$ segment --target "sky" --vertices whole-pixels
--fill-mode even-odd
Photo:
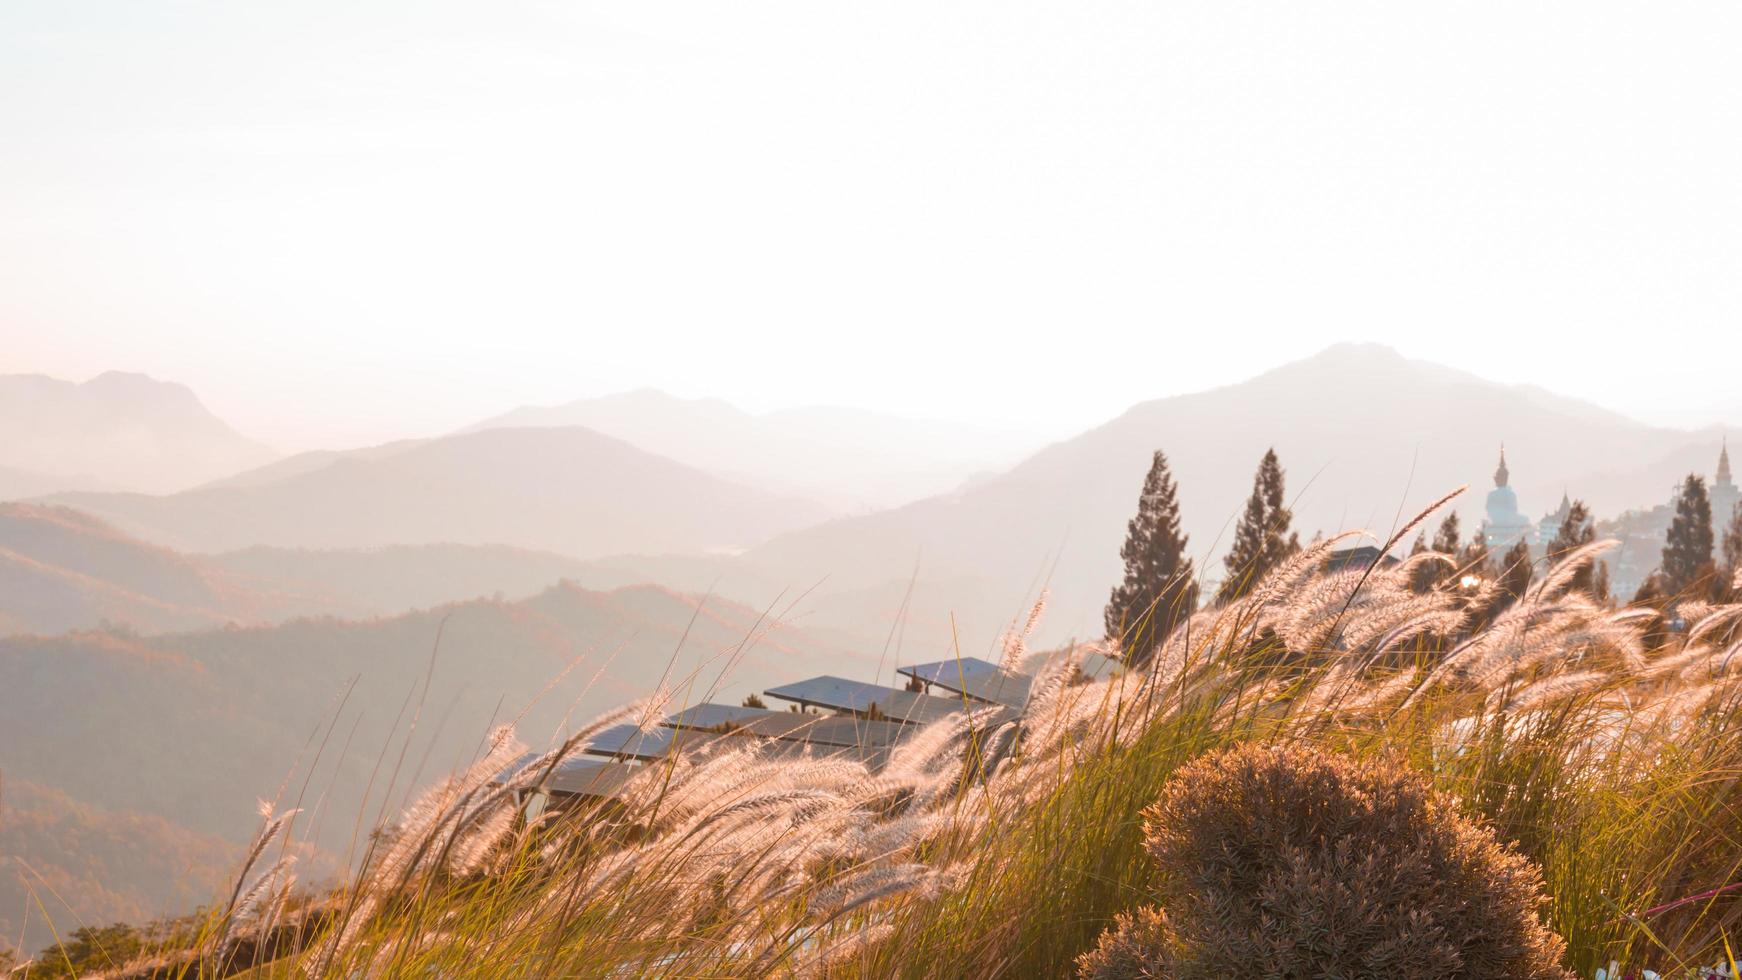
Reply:
[[[765,409],[822,402],[1064,433],[1102,422],[1137,401],[1233,382],[1342,340],[1368,340],[1507,382],[1531,382],[1661,423],[1742,422],[1742,60],[1742,7],[1733,3],[1461,2],[1438,4],[946,0],[563,3],[313,0],[285,3],[10,0],[0,15],[0,371],[82,378],[121,368],[185,383],[241,430],[287,451],[441,432],[512,407],[648,386]]]

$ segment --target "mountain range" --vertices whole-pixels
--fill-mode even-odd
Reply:
[[[55,495],[54,501],[89,512],[141,538],[185,550],[215,552],[261,545],[300,548],[365,548],[424,543],[502,544],[587,558],[630,552],[711,552],[745,547],[828,516],[820,505],[726,480],[586,428],[493,428],[398,446],[375,454],[341,456],[322,465],[276,477],[256,475],[168,495],[81,493]]]
[[[656,390],[645,389],[603,397],[578,400],[555,406],[526,406],[480,422],[466,431],[506,427],[581,426],[622,439],[641,448],[749,484],[816,500],[842,513],[889,507],[954,489],[973,476],[1003,469],[1034,449],[1037,440],[1027,432],[932,419],[908,418],[840,407],[814,406],[751,414],[718,399],[681,399]]]
[[[966,449],[951,463],[933,441],[904,469],[896,463],[905,423],[887,423],[881,444],[845,418],[831,443],[826,413],[762,416],[646,392],[513,413],[450,436],[248,462],[171,493],[71,491],[0,507],[0,772],[31,795],[38,864],[57,868],[50,839],[95,827],[136,826],[177,854],[247,835],[251,799],[305,783],[323,815],[309,831],[331,862],[342,861],[355,815],[385,799],[368,793],[370,767],[405,738],[401,705],[422,704],[411,783],[465,759],[492,720],[525,713],[525,732],[542,742],[570,720],[651,692],[665,679],[699,672],[698,700],[746,637],[760,637],[724,681],[723,698],[820,672],[886,681],[893,664],[984,652],[1047,591],[1037,644],[1101,636],[1100,608],[1121,571],[1118,550],[1153,451],[1167,452],[1199,573],[1212,580],[1262,453],[1274,446],[1287,470],[1295,527],[1303,535],[1366,526],[1381,535],[1450,488],[1471,486],[1453,508],[1474,528],[1503,442],[1519,502],[1531,516],[1552,510],[1565,492],[1588,501],[1599,517],[1662,502],[1679,475],[1712,470],[1723,434],[1658,428],[1540,389],[1503,385],[1368,345],[1343,345],[1230,386],[1142,402],[1104,424],[997,469],[1000,447]],[[127,487],[140,477],[67,455],[28,457],[11,473],[80,472]],[[119,873],[118,904],[168,902],[143,871]],[[853,476],[881,466],[901,479],[855,497]],[[934,491],[866,514],[857,505]],[[309,749],[330,730],[332,751]]]
[[[48,786],[8,778],[0,795],[0,954],[21,939],[32,952],[49,939],[41,908],[62,928],[118,922],[142,922],[171,910],[185,912],[214,900],[241,859],[242,846],[217,836],[196,833],[170,820],[130,810],[90,806]]]
[[[238,433],[206,409],[187,387],[134,373],[108,372],[80,384],[39,375],[0,375],[0,477],[0,499],[15,499],[57,491],[109,487],[148,492],[170,492],[266,463],[276,454]]]
[[[1052,639],[1095,633],[1097,608],[1118,571],[1117,547],[1152,450],[1165,449],[1180,481],[1184,521],[1202,572],[1212,578],[1260,454],[1274,445],[1288,470],[1298,530],[1305,536],[1352,526],[1384,531],[1414,508],[1461,483],[1472,488],[1455,506],[1473,527],[1503,442],[1522,504],[1531,514],[1551,511],[1564,491],[1587,500],[1600,516],[1660,502],[1676,478],[1716,455],[1720,435],[1650,427],[1587,403],[1410,359],[1375,345],[1342,345],[1235,385],[1144,402],[1095,429],[1046,447],[1015,465],[899,506],[857,515],[770,488],[809,472],[851,474],[885,457],[913,428],[893,422],[843,424],[839,446],[816,435],[830,411],[750,415],[722,403],[641,392],[513,412],[451,436],[287,457],[174,494],[66,493],[52,497],[150,545],[199,554],[212,573],[248,580],[266,599],[239,611],[201,608],[243,622],[304,612],[370,614],[501,591],[518,596],[562,576],[598,588],[650,582],[756,600],[786,589],[806,591],[805,621],[862,645],[895,634],[898,617],[935,643],[955,619],[955,639],[981,649],[1048,584],[1053,602],[1046,626]],[[150,629],[197,625],[199,621],[137,613]],[[860,453],[866,427],[884,432],[882,449]],[[762,484],[738,483],[719,472],[762,473]],[[624,440],[574,423],[583,421],[615,430]]]
[[[23,633],[47,635],[68,631],[110,628],[149,633],[270,624],[302,616],[377,617],[478,597],[525,598],[563,579],[632,584],[596,573],[591,563],[554,554],[496,545],[435,544],[340,550],[289,549],[260,546],[218,554],[185,553],[135,538],[85,512],[58,505],[0,503],[0,636]]]
[[[1649,427],[1596,407],[1534,389],[1501,385],[1369,345],[1342,345],[1233,386],[1144,402],[1098,428],[1047,447],[1003,474],[957,492],[869,515],[840,519],[778,537],[742,555],[742,563],[760,577],[797,582],[828,575],[831,589],[864,589],[906,582],[919,571],[918,595],[955,612],[958,635],[969,650],[984,649],[1013,617],[1021,617],[1043,584],[1051,590],[1043,637],[1099,636],[1106,594],[1121,572],[1119,548],[1153,451],[1164,450],[1179,484],[1182,520],[1201,573],[1213,579],[1263,452],[1274,446],[1287,469],[1296,527],[1304,538],[1348,528],[1370,528],[1382,536],[1430,501],[1464,484],[1471,488],[1455,507],[1474,528],[1503,442],[1522,505],[1532,513],[1553,510],[1564,489],[1587,500],[1601,514],[1659,501],[1688,457],[1717,459],[1717,436]],[[1632,465],[1636,475],[1627,481],[1578,476]]]
[[[666,687],[679,704],[712,699],[733,701],[778,682],[831,671],[867,674],[876,664],[781,620],[782,608],[758,609],[718,599],[704,600],[649,586],[599,592],[562,584],[520,601],[479,599],[377,620],[300,619],[277,625],[144,636],[106,630],[0,638],[0,767],[7,787],[28,783],[65,796],[63,801],[37,799],[27,808],[64,813],[73,803],[97,813],[180,828],[184,840],[211,838],[242,845],[254,828],[256,797],[307,808],[296,834],[319,850],[306,864],[312,878],[346,860],[357,821],[404,805],[410,790],[471,759],[491,726],[517,720],[523,740],[539,746],[599,713]],[[153,895],[148,879],[119,873],[104,883],[126,894]],[[35,866],[60,854],[27,849],[7,856]],[[18,804],[7,791],[0,799],[0,831]],[[36,848],[49,848],[58,835],[34,837]]]

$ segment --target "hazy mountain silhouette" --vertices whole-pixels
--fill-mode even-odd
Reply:
[[[68,491],[96,491],[111,489],[92,477],[68,476],[41,473],[0,465],[0,502],[20,500]]]
[[[584,426],[716,474],[760,486],[815,499],[843,512],[890,506],[953,489],[978,472],[1003,468],[1033,449],[1039,440],[1013,431],[939,420],[907,418],[848,408],[819,406],[750,414],[718,399],[683,399],[655,390],[641,390],[547,407],[523,407],[476,424],[466,431],[519,426]]]
[[[1022,609],[1043,581],[1050,581],[1053,605],[1045,620],[1047,637],[1099,636],[1101,607],[1121,568],[1118,551],[1152,452],[1162,448],[1179,480],[1184,524],[1200,570],[1213,575],[1262,453],[1273,445],[1282,457],[1303,540],[1316,531],[1366,526],[1386,533],[1398,519],[1462,483],[1472,488],[1459,507],[1474,526],[1502,441],[1526,512],[1551,511],[1568,475],[1589,472],[1597,465],[1656,458],[1693,437],[1688,433],[1651,428],[1591,405],[1533,389],[1500,385],[1371,345],[1342,345],[1236,385],[1141,403],[1107,424],[1044,449],[1000,477],[886,512],[835,521],[779,537],[743,556],[743,564],[760,579],[806,584],[828,575],[823,592],[884,588],[920,570],[916,593],[926,605],[954,609],[965,650],[976,652]],[[1607,486],[1572,486],[1603,513],[1637,501],[1619,501]]]
[[[564,579],[581,580],[590,570],[589,563],[552,553],[495,545],[431,544],[348,550],[257,547],[203,557],[206,563],[291,595],[330,598],[334,609],[349,615],[386,615],[463,599],[497,596],[521,598],[540,592]]]
[[[80,384],[38,375],[0,375],[0,466],[42,474],[85,474],[36,490],[37,494],[88,487],[94,482],[137,491],[164,492],[177,490],[271,460],[274,452],[242,436],[209,412],[186,387],[137,374],[110,371]],[[5,497],[19,496],[0,485]]]
[[[333,855],[344,855],[360,811],[372,822],[383,800],[398,808],[409,788],[470,759],[491,725],[518,719],[524,740],[538,745],[597,714],[668,685],[680,703],[737,698],[776,683],[827,672],[869,676],[875,663],[837,648],[764,612],[720,599],[702,600],[650,586],[595,593],[565,584],[518,602],[477,600],[380,620],[303,619],[277,626],[141,637],[102,632],[0,639],[0,772],[53,788],[85,804],[161,817],[195,832],[242,841],[253,828],[256,796],[309,807],[298,832]],[[415,707],[422,712],[404,770],[387,786]],[[339,733],[316,764],[310,738],[330,730]]]
[[[10,503],[0,505],[0,633],[24,632],[51,633],[94,627],[105,621],[144,631],[191,629],[291,611],[267,590],[188,556],[131,538],[96,518],[66,507]]]
[[[232,624],[262,625],[304,615],[371,616],[390,615],[458,600],[489,596],[521,598],[538,593],[565,578],[618,585],[632,584],[594,573],[591,564],[551,553],[491,545],[419,545],[357,550],[313,550],[258,547],[215,555],[190,555],[133,538],[97,518],[68,507],[15,503],[0,505],[0,635],[23,632],[49,634],[109,625],[141,633],[180,631]]]
[[[371,460],[384,458],[426,444],[428,439],[404,439],[372,446],[343,450],[315,450],[293,454],[266,464],[206,482],[196,489],[231,488],[261,486],[320,470],[344,460]]]
[[[701,552],[750,546],[776,533],[809,524],[827,513],[821,506],[727,481],[584,428],[494,429],[427,441],[375,457],[348,455],[322,467],[273,480],[206,487],[162,497],[134,494],[65,494],[54,499],[102,517],[138,537],[192,551],[227,551],[259,545],[307,548],[364,548],[423,543],[502,544],[588,557],[630,552]]]

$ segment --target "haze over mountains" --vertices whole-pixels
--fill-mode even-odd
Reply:
[[[47,937],[38,902],[48,907],[56,924],[73,926],[146,921],[169,910],[187,910],[210,901],[222,890],[242,852],[242,846],[217,836],[196,833],[173,821],[132,811],[92,806],[48,786],[8,778],[4,787],[4,811],[0,815],[0,938],[0,950],[19,940]]]
[[[305,611],[391,610],[393,600],[440,601],[499,591],[522,595],[543,575],[603,586],[655,582],[760,601],[782,589],[811,589],[806,606],[815,623],[862,639],[888,635],[898,609],[936,627],[955,615],[967,646],[978,648],[1021,609],[1043,579],[1051,584],[1055,608],[1045,622],[1053,638],[1094,633],[1098,606],[1118,569],[1117,548],[1151,450],[1164,448],[1181,483],[1185,526],[1210,578],[1259,455],[1274,444],[1288,470],[1300,532],[1362,526],[1384,530],[1403,512],[1460,483],[1473,486],[1458,508],[1474,523],[1501,442],[1509,446],[1514,482],[1526,511],[1548,512],[1564,490],[1586,499],[1600,516],[1658,503],[1673,480],[1716,452],[1717,436],[1646,426],[1594,405],[1402,358],[1382,346],[1343,345],[1236,385],[1141,403],[1103,426],[1047,447],[1006,471],[959,482],[975,465],[1013,451],[1010,443],[965,446],[953,466],[943,460],[962,431],[822,409],[753,416],[718,401],[678,399],[647,391],[512,412],[452,436],[288,457],[173,494],[65,493],[52,498],[143,542],[188,553],[242,552],[225,569],[279,593],[275,603],[250,609],[255,619]],[[867,470],[900,474],[899,485],[946,484],[952,489],[887,509],[832,519],[841,510],[792,493],[801,483],[825,495],[848,493]],[[494,553],[425,552],[422,567],[402,549],[436,545],[499,548]],[[889,462],[906,440],[919,447],[907,468]],[[376,593],[350,607],[341,593]],[[318,597],[321,579],[346,583]],[[369,589],[388,578],[406,587]]]
[[[190,551],[224,551],[259,545],[314,548],[362,548],[421,543],[501,544],[554,551],[581,558],[629,552],[704,552],[746,547],[779,532],[812,523],[829,513],[819,505],[721,479],[590,430],[569,427],[493,429],[419,442],[375,456],[344,456],[316,469],[265,482],[210,486],[162,497],[134,494],[62,494],[53,499],[99,516],[140,537]]]
[[[439,770],[464,761],[490,724],[521,716],[524,736],[543,743],[572,715],[575,723],[652,692],[663,680],[683,697],[732,699],[807,671],[869,668],[860,658],[758,609],[719,599],[702,600],[650,586],[595,592],[568,584],[519,601],[474,600],[388,618],[359,621],[309,619],[273,626],[136,637],[102,631],[0,639],[0,743],[7,746],[10,776],[56,786],[89,803],[167,816],[202,832],[245,836],[253,797],[272,794],[297,764],[312,729],[327,722],[343,700],[342,720],[364,755],[340,763],[359,779],[347,788],[347,806],[355,802],[389,732],[404,733],[410,714],[394,719],[408,695],[423,701],[428,718],[417,743]],[[174,774],[150,763],[165,758],[179,760]],[[234,810],[207,805],[233,794]]]
[[[38,375],[0,375],[0,468],[0,499],[91,487],[109,487],[150,492],[170,492],[267,462],[275,453],[247,439],[210,413],[186,387],[136,374],[111,371],[79,384]]]
[[[193,558],[127,537],[89,514],[63,507],[13,503],[0,505],[0,633],[53,633],[94,627],[105,622],[151,631],[218,626],[231,619],[266,613],[266,603],[227,576]]]
[[[761,601],[783,589],[811,589],[805,607],[814,624],[863,639],[888,635],[898,610],[936,629],[955,615],[965,643],[978,649],[1050,574],[1055,607],[1046,622],[1052,638],[1094,633],[1097,607],[1117,570],[1117,545],[1151,450],[1165,448],[1181,481],[1184,518],[1203,571],[1211,575],[1260,453],[1274,444],[1288,469],[1301,533],[1355,526],[1385,529],[1401,512],[1463,482],[1473,487],[1458,509],[1475,522],[1500,442],[1510,446],[1514,484],[1527,511],[1547,512],[1567,489],[1603,515],[1660,502],[1671,482],[1716,453],[1716,435],[1649,427],[1590,404],[1406,359],[1373,345],[1343,345],[1234,386],[1140,403],[1101,427],[1048,447],[1007,471],[959,481],[983,461],[1014,451],[1009,442],[983,445],[955,429],[823,409],[751,415],[718,401],[680,399],[646,391],[511,412],[452,436],[288,457],[167,496],[119,493],[58,493],[54,501],[102,518],[122,534],[185,553],[254,552],[226,563],[277,598],[243,611],[254,618],[281,618],[290,610],[357,614],[503,591],[524,595],[542,575],[608,587],[649,581]],[[947,485],[952,489],[885,510],[830,520],[867,470],[900,475],[866,497],[895,494],[894,486]],[[378,552],[435,545],[499,548],[487,560],[482,552]],[[834,507],[792,494],[801,484],[837,501]],[[894,464],[905,439],[918,447],[909,466]],[[967,438],[958,461],[947,464],[947,442]],[[320,595],[322,579],[346,584]],[[139,613],[150,629],[166,620]]]
[[[1442,493],[1467,483],[1472,489],[1457,508],[1476,521],[1501,442],[1505,442],[1522,505],[1532,513],[1552,510],[1565,486],[1603,514],[1661,500],[1661,490],[1643,499],[1630,495],[1647,486],[1667,488],[1676,471],[1651,472],[1649,463],[1686,444],[1700,447],[1716,460],[1717,438],[1645,426],[1591,405],[1403,358],[1385,347],[1345,344],[1234,386],[1141,403],[1099,428],[1051,446],[996,478],[965,490],[872,515],[835,521],[782,536],[746,554],[742,560],[760,574],[803,581],[827,571],[831,588],[863,588],[905,580],[919,567],[919,594],[955,610],[967,651],[978,652],[1046,580],[1053,593],[1043,632],[1050,639],[1099,636],[1101,607],[1120,570],[1118,550],[1152,451],[1165,449],[1180,486],[1182,518],[1201,571],[1212,577],[1261,455],[1274,445],[1288,471],[1297,527],[1305,536],[1362,526],[1384,532]],[[1628,461],[1644,464],[1635,486],[1614,483],[1569,484],[1571,476]]]
[[[1035,438],[1023,432],[930,419],[911,419],[840,407],[804,407],[753,415],[718,399],[681,399],[649,388],[546,407],[523,407],[474,425],[466,431],[503,427],[579,425],[620,438],[642,448],[747,483],[815,499],[844,512],[891,506],[954,489],[971,476],[1009,466],[1035,447]]]
[[[124,463],[99,466],[120,422],[47,420],[42,428],[88,449],[0,454],[0,478],[55,491],[44,500],[0,505],[0,772],[31,787],[39,862],[78,882],[48,841],[83,829],[134,825],[178,853],[247,834],[253,796],[274,791],[339,699],[355,744],[320,764],[311,787],[331,816],[314,837],[341,852],[372,764],[390,742],[394,716],[435,652],[423,779],[466,755],[492,719],[512,716],[580,654],[586,658],[527,715],[530,736],[648,693],[673,669],[712,677],[745,638],[758,639],[725,685],[725,697],[823,672],[887,682],[896,663],[985,653],[1046,584],[1052,594],[1037,643],[1100,637],[1102,604],[1120,571],[1119,548],[1153,450],[1168,452],[1199,571],[1212,579],[1261,454],[1274,446],[1286,468],[1301,537],[1361,525],[1382,532],[1443,492],[1470,483],[1458,510],[1474,526],[1503,441],[1522,507],[1533,516],[1554,508],[1564,488],[1603,516],[1660,503],[1682,473],[1710,471],[1722,433],[1649,427],[1587,403],[1409,360],[1382,346],[1343,345],[1228,387],[1142,402],[1107,423],[1012,462],[1020,446],[973,430],[820,409],[752,416],[723,404],[641,392],[513,413],[453,435],[272,459],[205,413],[184,389],[135,380],[88,383],[181,407],[136,412],[153,436]],[[170,493],[67,491],[56,476],[32,485],[34,465],[132,487],[151,475]],[[83,386],[6,379],[0,389],[51,396],[11,413],[44,416]],[[124,870],[109,909],[182,901]],[[761,638],[771,606],[781,628]]]
[[[433,544],[345,550],[280,549],[261,546],[214,555],[184,553],[134,538],[90,515],[64,506],[11,503],[0,505],[0,636],[21,633],[49,634],[111,626],[136,632],[156,633],[241,625],[265,625],[300,616],[373,617],[480,596],[528,597],[563,579],[601,581],[589,563],[558,555],[494,545]]]
[[[667,685],[679,701],[730,700],[783,680],[834,670],[868,674],[875,664],[755,609],[718,599],[704,602],[650,586],[599,593],[561,585],[519,602],[479,600],[374,621],[300,620],[277,626],[139,637],[106,632],[0,638],[0,748],[10,821],[14,782],[51,788],[67,798],[33,799],[34,820],[60,824],[21,851],[0,855],[0,877],[13,878],[19,858],[59,880],[90,882],[73,849],[47,845],[121,819],[151,829],[153,838],[184,841],[210,837],[241,845],[254,828],[253,802],[258,796],[308,808],[297,834],[321,848],[325,858],[304,863],[312,879],[343,861],[360,813],[372,821],[384,801],[397,809],[409,791],[470,760],[491,726],[517,720],[524,740],[541,745],[565,728]],[[172,897],[150,881],[163,867],[115,861],[107,870],[103,885],[160,913]],[[376,772],[377,760],[397,754],[409,736],[408,763],[389,789],[390,772]],[[11,906],[0,910],[0,922],[17,921]],[[233,853],[226,848],[208,856],[219,863]],[[96,812],[66,812],[75,802]],[[186,833],[168,835],[158,820]]]

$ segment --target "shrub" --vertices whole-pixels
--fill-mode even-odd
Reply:
[[[1545,901],[1538,869],[1455,808],[1422,778],[1386,761],[1355,761],[1310,749],[1249,746],[1209,755],[1179,770],[1147,813],[1148,849],[1163,871],[1158,887],[1167,916],[1151,913],[1123,919],[1080,964],[1082,976],[1099,980],[1230,977],[1559,978],[1571,976],[1559,966],[1565,944],[1538,919]]]

